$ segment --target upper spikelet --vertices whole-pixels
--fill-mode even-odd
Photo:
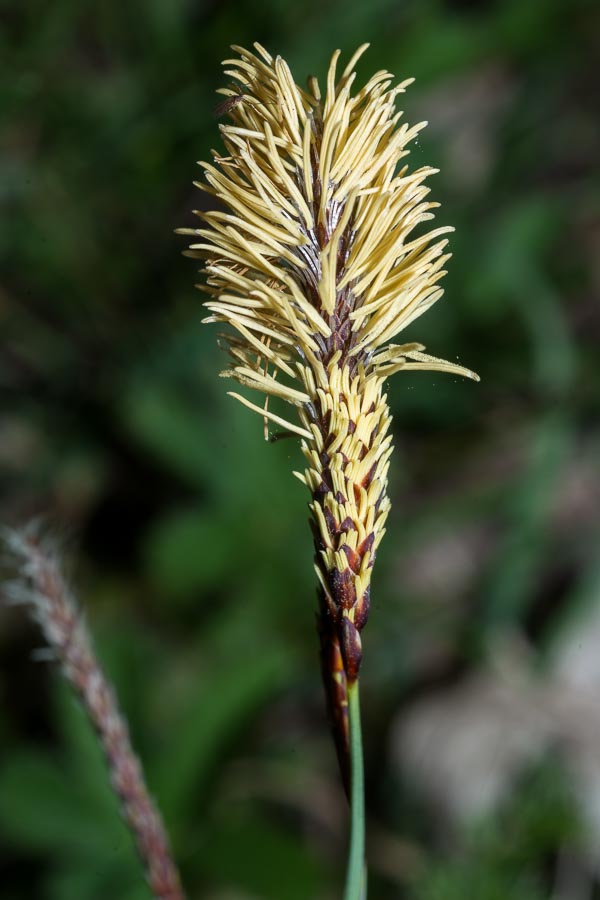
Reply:
[[[352,96],[356,62],[369,45],[360,46],[338,78],[336,72],[339,50],[332,56],[324,97],[315,78],[309,78],[307,91],[297,85],[286,62],[255,43],[256,54],[234,46],[239,57],[223,63],[234,84],[220,91],[226,98],[219,111],[232,122],[219,125],[226,152],[213,151],[214,163],[201,162],[206,179],[197,186],[211,194],[224,207],[199,214],[205,226],[181,231],[194,236],[189,253],[205,259],[208,320],[230,323],[238,333],[227,338],[233,365],[225,373],[242,384],[301,407],[309,401],[300,370],[307,365],[317,372],[339,350],[341,360],[355,370],[359,362],[385,377],[401,369],[437,369],[477,378],[470,370],[423,354],[420,344],[390,345],[391,339],[443,295],[438,283],[444,274],[447,225],[413,237],[414,227],[434,217],[425,181],[435,170],[424,166],[412,172],[398,162],[409,153],[407,147],[426,123],[408,127],[394,105],[412,79],[392,87],[392,75],[380,70]],[[313,436],[292,417],[286,421],[238,396],[249,407],[311,440]]]

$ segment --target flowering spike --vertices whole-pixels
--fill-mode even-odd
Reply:
[[[389,341],[443,295],[439,285],[448,259],[444,226],[414,236],[415,228],[434,217],[426,180],[435,170],[425,166],[413,171],[400,162],[425,122],[409,128],[394,105],[411,80],[392,87],[393,76],[381,70],[353,95],[354,65],[368,45],[361,46],[338,77],[339,50],[332,55],[324,96],[315,78],[309,78],[307,91],[295,84],[287,64],[255,44],[256,53],[234,46],[239,58],[225,61],[234,84],[220,91],[227,99],[220,109],[230,120],[219,128],[227,152],[204,164],[205,189],[224,207],[199,214],[204,227],[182,230],[196,237],[189,254],[204,259],[209,321],[225,322],[238,333],[225,338],[235,364],[224,373],[242,384],[287,401],[294,409],[287,420],[233,393],[245,405],[301,436],[307,468],[299,477],[311,491],[317,574],[319,579],[322,659],[342,760],[347,744],[346,687],[358,677],[362,657],[360,633],[368,618],[371,571],[390,505],[386,490],[391,443],[389,411],[383,391],[384,380],[395,371],[417,369],[449,372],[479,380],[470,370],[425,354],[421,344],[394,345]]]

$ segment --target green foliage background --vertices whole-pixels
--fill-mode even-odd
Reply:
[[[191,185],[196,166],[220,140],[212,113],[229,44],[259,41],[287,58],[299,82],[312,72],[323,77],[332,49],[373,43],[360,65],[361,78],[382,67],[417,80],[405,100],[408,121],[431,120],[409,159],[441,167],[432,194],[443,203],[438,221],[456,226],[444,300],[405,334],[437,355],[459,359],[482,374],[480,386],[429,374],[395,377],[389,386],[397,447],[391,469],[392,517],[376,568],[373,612],[365,635],[364,708],[373,898],[529,900],[551,896],[564,850],[578,858],[586,830],[561,760],[544,754],[493,811],[453,836],[394,763],[394,725],[413,701],[479,672],[499,634],[526,640],[540,672],[572,620],[598,603],[600,337],[597,72],[600,44],[598,6],[590,0],[510,0],[485,4],[446,0],[313,0],[300,4],[156,0],[97,3],[32,0],[0,6],[1,359],[0,462],[2,520],[14,525],[41,513],[63,535],[77,591],[125,710],[151,786],[165,814],[191,898],[332,898],[340,895],[345,845],[345,810],[321,699],[314,622],[314,580],[304,489],[290,474],[302,462],[293,441],[265,444],[259,419],[226,397],[215,330],[201,326],[201,295],[193,290],[194,264],[180,257],[183,241],[172,233],[204,199]],[[19,610],[0,611],[0,883],[6,900],[142,900],[147,897],[131,844],[107,787],[102,759],[82,716],[52,668],[30,658],[41,639]]]

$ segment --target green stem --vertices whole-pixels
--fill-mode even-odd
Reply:
[[[366,900],[365,824],[364,787],[364,774],[358,679],[348,689],[348,704],[351,770],[350,802],[351,806],[351,831],[344,900]]]

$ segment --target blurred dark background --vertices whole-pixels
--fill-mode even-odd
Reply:
[[[358,69],[363,80],[380,67],[418,79],[405,98],[408,121],[430,120],[408,159],[440,167],[431,194],[443,203],[438,222],[456,226],[445,298],[404,334],[442,357],[457,359],[481,373],[481,385],[431,373],[395,376],[389,384],[396,448],[391,467],[392,514],[375,571],[372,615],[366,633],[363,694],[372,898],[422,900],[589,900],[600,895],[600,454],[598,92],[599,6],[585,0],[507,0],[495,3],[328,0],[300,4],[139,0],[122,3],[30,2],[0,5],[1,198],[0,519],[13,526],[40,514],[62,542],[71,577],[126,712],[154,794],[164,811],[191,898],[282,900],[338,898],[343,880],[347,816],[323,708],[314,624],[315,586],[304,488],[290,474],[303,463],[294,441],[264,444],[260,419],[226,397],[215,328],[203,327],[194,263],[179,256],[184,243],[172,230],[193,223],[195,161],[220,144],[213,109],[229,44],[259,41],[287,58],[300,84],[309,73],[323,78],[332,49],[373,43]],[[8,900],[142,900],[148,896],[86,722],[52,666],[34,659],[42,639],[20,609],[0,609],[0,894]]]

